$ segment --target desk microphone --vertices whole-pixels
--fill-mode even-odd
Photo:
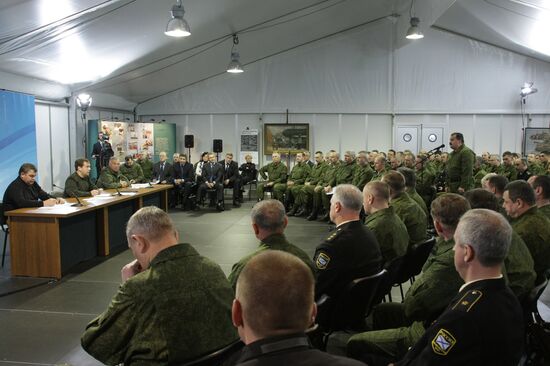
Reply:
[[[122,196],[122,194],[118,188],[116,186],[115,189],[117,193],[118,194],[112,194],[115,196]]]
[[[154,188],[154,186],[150,183],[152,182],[148,182],[148,186],[145,188]]]
[[[77,195],[72,192],[68,192],[71,196],[77,200],[77,203],[72,204],[71,207],[82,207],[84,206]],[[64,191],[65,191],[65,188],[62,187],[52,183],[53,187],[59,188],[60,189]]]

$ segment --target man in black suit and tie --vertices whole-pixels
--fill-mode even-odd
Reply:
[[[153,179],[163,184],[170,183],[173,181],[172,174],[172,168],[171,164],[167,160],[167,155],[164,151],[159,153],[159,161],[153,165]]]
[[[202,169],[202,182],[198,190],[198,194],[199,202],[202,202],[204,200],[204,196],[207,189],[215,189],[217,197],[217,204],[216,206],[218,211],[224,211],[223,202],[223,179],[224,169],[220,163],[216,163],[216,155],[212,153],[209,156],[209,162],[205,164]]]
[[[176,193],[175,202],[177,202],[177,197],[182,196],[182,210],[185,210],[187,200],[191,192],[191,190],[195,180],[195,176],[194,169],[193,165],[187,162],[187,156],[184,154],[180,154],[178,163],[172,166],[174,182],[174,190]]]
[[[103,134],[99,132],[98,136],[98,140],[93,146],[92,154],[92,158],[95,159],[96,166],[97,178],[100,176],[102,167],[102,162],[101,158],[103,147]]]
[[[241,181],[239,173],[239,168],[237,163],[233,159],[233,154],[229,152],[230,153],[226,153],[225,160],[218,162],[223,165],[224,170],[223,179],[223,184],[224,188],[233,188],[233,207],[240,207],[240,191]]]

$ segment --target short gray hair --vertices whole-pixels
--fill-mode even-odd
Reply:
[[[495,176],[499,175],[495,173],[488,173],[481,179],[481,183],[482,187],[485,187],[487,184],[490,178],[494,176]]]
[[[150,240],[154,240],[160,238],[168,233],[175,233],[176,231],[172,221],[167,213],[163,210],[154,206],[148,206],[140,209],[131,216],[126,227],[126,235],[128,239],[133,235],[138,234]]]
[[[461,218],[457,227],[456,234],[457,240],[464,245],[470,245],[474,250],[477,258],[481,265],[485,267],[491,267],[503,263],[508,253],[512,238],[512,228],[503,215],[497,212],[486,209],[472,209],[464,214]]]
[[[345,151],[345,155],[347,155],[351,156],[352,159],[355,159],[356,155],[354,151]]]
[[[342,184],[335,187],[332,200],[335,202],[340,202],[343,207],[357,212],[361,211],[363,202],[363,197],[361,192],[356,186],[349,184]]]
[[[286,215],[285,209],[283,205],[280,201],[273,199],[267,199],[269,200],[264,200],[254,205],[251,212],[251,218],[252,222],[262,229],[267,231],[274,232],[278,231],[284,228],[284,224]]]

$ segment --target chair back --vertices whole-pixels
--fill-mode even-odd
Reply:
[[[376,295],[374,301],[374,305],[380,304],[387,294],[391,293],[391,290],[402,270],[404,260],[404,256],[395,258],[386,264],[385,267],[387,274],[383,280],[380,284]]]
[[[236,340],[230,344],[209,354],[203,356],[197,359],[188,362],[180,365],[183,366],[203,366],[220,365],[226,359],[236,352],[240,351],[244,347],[244,343],[240,340]]]
[[[351,281],[337,298],[329,298],[321,304],[318,304],[318,314],[317,323],[326,331],[330,331],[345,330],[349,329],[354,330],[364,330],[365,326],[365,319],[373,304],[379,286],[387,274],[387,270],[383,270],[374,275],[357,279]]]
[[[527,313],[532,314],[532,317],[528,317],[529,321],[544,322],[539,313],[538,310],[537,304],[540,297],[546,288],[549,282],[547,277],[542,283],[533,288],[533,289],[529,294],[526,299],[524,305],[524,309]]]
[[[427,240],[412,247],[409,251],[404,257],[404,261],[402,269],[399,277],[395,283],[402,283],[408,281],[412,277],[419,275],[434,246],[437,238],[432,236]]]
[[[1,201],[0,204],[0,225],[2,229],[3,230],[4,230],[4,226],[7,225],[7,218],[5,215],[5,206]]]

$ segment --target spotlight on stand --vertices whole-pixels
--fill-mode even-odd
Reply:
[[[186,37],[191,35],[189,24],[187,22],[184,18],[185,11],[182,4],[182,0],[177,0],[175,5],[172,7],[171,12],[172,19],[168,23],[165,31],[165,35],[173,37]]]
[[[521,89],[520,95],[523,99],[524,98],[529,95],[532,94],[536,93],[538,90],[535,88],[533,88],[533,82],[526,82]]]
[[[85,93],[81,93],[76,97],[76,101],[77,105],[82,112],[86,112],[87,109],[91,106],[92,102],[92,98],[89,94]]]
[[[240,62],[240,56],[236,49],[236,45],[238,45],[239,41],[238,37],[235,33],[233,36],[233,45],[231,51],[231,61],[228,66],[226,71],[230,73],[241,73],[244,71]]]

